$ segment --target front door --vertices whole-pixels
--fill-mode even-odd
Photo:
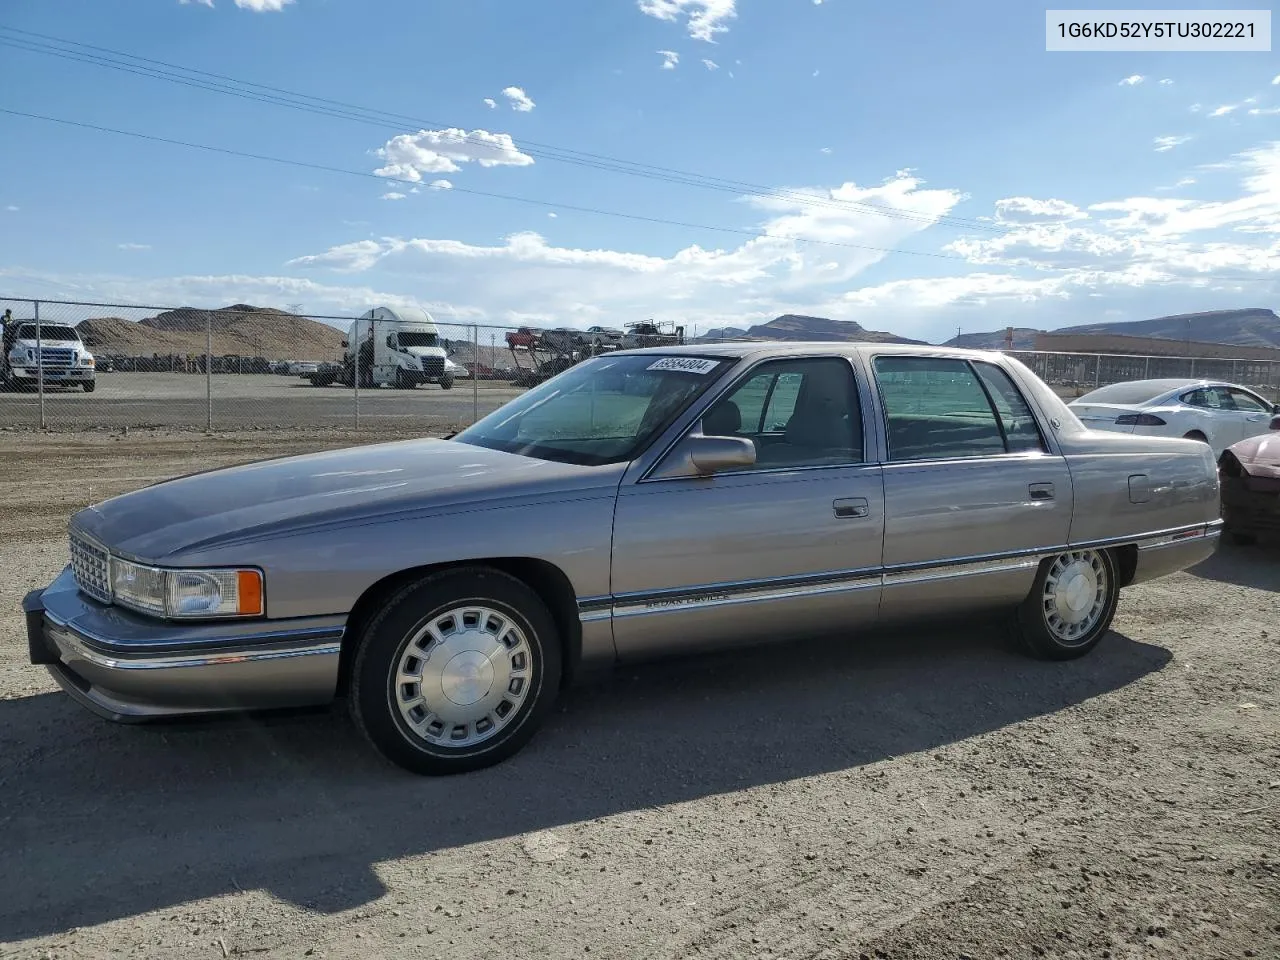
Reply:
[[[1249,391],[1235,387],[1226,388],[1234,409],[1238,430],[1237,441],[1268,432],[1273,414],[1271,404]]]
[[[755,466],[706,477],[670,477],[625,484],[619,492],[614,525],[612,569],[614,636],[620,659],[828,631],[856,629],[875,620],[880,594],[879,574],[884,519],[881,469],[865,459],[863,409],[851,362],[837,355],[767,361],[753,368],[700,418],[704,434],[750,438],[757,450]]]
[[[941,357],[880,355],[871,361],[886,422],[884,593],[881,614],[887,620],[1015,604],[1028,594],[1042,553],[1060,548],[1068,541],[1073,505],[1071,478],[1064,458],[1051,452],[1031,410],[1011,378],[996,364]]]

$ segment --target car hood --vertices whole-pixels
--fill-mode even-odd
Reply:
[[[1254,476],[1263,477],[1280,478],[1280,432],[1272,432],[1245,439],[1227,448],[1247,473]]]
[[[71,525],[116,552],[142,561],[163,562],[180,553],[349,524],[396,520],[444,510],[476,509],[485,505],[589,496],[617,488],[623,466],[589,467],[555,463],[451,441],[415,440],[357,447],[217,469],[155,484],[87,508],[74,515]]]

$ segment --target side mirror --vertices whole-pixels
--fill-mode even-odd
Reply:
[[[1272,413],[1276,415],[1280,415],[1280,402],[1273,405]]]
[[[349,342],[346,338],[341,341],[341,345],[344,349],[349,347]]]
[[[722,471],[753,466],[756,461],[756,452],[754,444],[748,438],[694,435],[687,439],[689,461],[700,475],[709,475]]]

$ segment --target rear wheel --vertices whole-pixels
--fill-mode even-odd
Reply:
[[[350,706],[355,723],[383,756],[411,772],[429,775],[453,774],[491,766],[516,753],[530,740],[553,706],[561,677],[561,647],[553,619],[536,593],[520,580],[486,567],[457,569],[429,576],[395,594],[363,633],[353,664]]]
[[[1206,435],[1200,431],[1194,430],[1184,434],[1184,439],[1188,439],[1206,443],[1208,443],[1208,439]]]
[[[1034,656],[1045,659],[1064,660],[1080,657],[1092,650],[1110,628],[1119,599],[1119,582],[1114,558],[1107,551],[1075,550],[1054,556],[1042,562],[1032,590],[1017,612],[1018,634],[1026,650]]]

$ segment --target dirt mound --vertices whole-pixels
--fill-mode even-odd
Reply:
[[[238,304],[213,310],[181,308],[136,321],[113,317],[92,318],[82,321],[77,327],[89,348],[102,355],[143,356],[178,354],[203,355],[206,349],[206,329],[212,329],[212,352],[216,356],[264,357],[268,359],[335,360],[341,358],[344,333],[334,326],[280,310]]]

